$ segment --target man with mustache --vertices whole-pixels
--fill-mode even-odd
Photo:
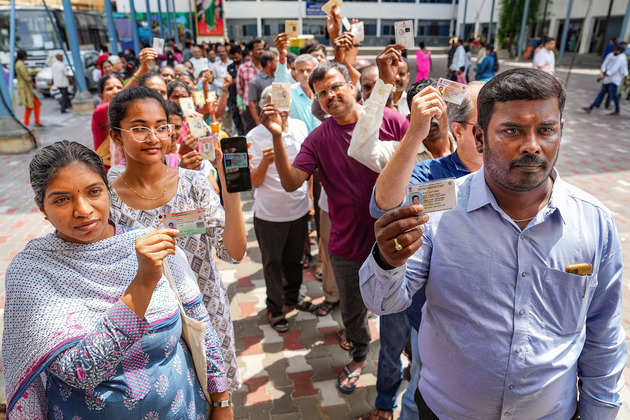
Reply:
[[[540,70],[522,68],[503,72],[485,84],[478,94],[478,120],[473,129],[478,150],[483,153],[483,168],[457,180],[457,206],[452,210],[424,215],[422,205],[403,206],[387,213],[375,223],[376,246],[361,268],[361,291],[365,304],[376,313],[397,313],[407,308],[415,291],[427,287],[418,341],[423,366],[415,397],[421,419],[576,419],[614,420],[621,402],[623,371],[627,358],[624,331],[621,324],[621,304],[623,263],[620,243],[612,213],[592,196],[564,182],[554,169],[561,140],[565,91],[558,78]],[[428,107],[414,100],[412,114],[421,113],[425,132],[429,130],[429,120],[443,112],[438,91],[432,91]]]
[[[380,141],[379,132],[380,125],[384,112],[389,113],[392,109],[386,107],[397,80],[401,79],[400,75],[406,72],[407,66],[401,54],[403,46],[389,45],[376,59],[379,78],[370,90],[370,94],[364,105],[353,133],[350,146],[347,153],[351,157],[376,172],[380,172],[391,158],[399,145],[405,143],[414,143],[415,150],[406,150],[410,154],[416,156],[414,163],[426,160],[448,156],[455,151],[455,142],[449,132],[446,112],[442,113],[438,118],[431,119],[430,132],[419,134],[418,130],[408,131],[405,136],[409,141],[396,142]],[[436,87],[437,80],[429,78],[412,84],[406,94],[407,105],[408,109],[415,95],[422,95],[428,86]],[[364,80],[367,84],[370,80],[365,76]],[[419,139],[423,139],[419,145],[415,145]]]
[[[346,66],[335,62],[325,62],[317,67],[310,75],[309,84],[323,110],[332,116],[325,120],[305,139],[295,160],[291,163],[282,142],[278,112],[272,104],[265,106],[261,114],[262,122],[272,134],[276,167],[283,187],[287,191],[295,191],[317,168],[323,188],[327,192],[331,224],[329,250],[333,269],[339,290],[342,317],[346,330],[346,336],[352,347],[351,351],[352,359],[338,378],[338,388],[347,394],[353,392],[362,369],[366,364],[370,334],[367,321],[367,310],[361,299],[358,280],[358,271],[362,262],[368,255],[374,239],[373,220],[369,214],[369,202],[373,186],[378,174],[347,155],[348,146],[361,109],[356,100],[357,89],[351,81]],[[408,126],[408,121],[392,110],[388,110],[382,119],[379,138],[390,140],[401,140]]]

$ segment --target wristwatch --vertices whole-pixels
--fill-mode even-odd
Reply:
[[[227,400],[217,401],[213,401],[212,403],[212,407],[215,408],[224,408],[232,406],[232,402],[231,399],[225,399]]]

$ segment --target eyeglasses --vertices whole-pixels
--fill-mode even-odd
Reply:
[[[147,142],[152,132],[158,140],[170,140],[173,129],[171,124],[164,124],[154,129],[152,128],[141,126],[132,127],[131,129],[124,129],[119,127],[118,130],[130,132],[135,141],[142,143]]]
[[[347,84],[348,83],[339,83],[333,85],[326,89],[324,89],[317,93],[316,94],[317,99],[321,99],[328,96],[330,92],[331,93],[335,94],[339,92],[339,90]]]

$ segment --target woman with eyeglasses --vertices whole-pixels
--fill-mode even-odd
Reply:
[[[102,161],[96,153],[76,142],[60,141],[39,150],[30,163],[30,181],[38,207],[55,229],[54,233],[31,240],[13,260],[6,272],[6,296],[2,356],[8,401],[6,418],[13,419],[205,419],[207,414],[205,393],[212,401],[211,420],[229,420],[234,418],[229,402],[228,382],[219,342],[206,311],[196,280],[183,251],[176,246],[176,230],[168,229],[121,232],[111,221],[109,186]],[[186,315],[205,323],[204,348],[208,362],[206,367],[207,389],[203,390],[189,350],[182,340],[182,320],[177,298],[162,272],[166,260]]]
[[[176,238],[177,244],[183,249],[196,276],[209,314],[220,342],[230,389],[235,390],[240,385],[234,345],[234,334],[230,314],[230,304],[213,257],[213,248],[220,259],[233,263],[242,259],[246,249],[246,236],[239,193],[222,192],[224,207],[221,206],[219,197],[206,178],[198,171],[170,167],[165,164],[164,157],[171,143],[172,128],[168,123],[164,100],[153,90],[141,86],[121,91],[110,103],[109,111],[110,133],[112,139],[123,151],[127,164],[125,171],[113,182],[111,213],[112,220],[122,229],[132,230],[147,227],[160,228],[167,214],[195,210],[202,210],[206,227],[205,233]],[[217,165],[222,185],[225,181],[222,165]],[[218,161],[221,161],[220,150],[217,150]]]

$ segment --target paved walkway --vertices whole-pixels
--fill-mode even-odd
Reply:
[[[264,317],[265,292],[259,253],[252,226],[251,200],[246,192],[244,206],[248,235],[248,256],[240,265],[220,264],[223,280],[229,292],[237,342],[239,362],[245,385],[234,397],[237,419],[347,419],[366,413],[372,408],[376,395],[375,389],[378,342],[378,323],[376,317],[370,320],[373,338],[368,365],[354,394],[347,396],[338,393],[335,387],[336,374],[348,360],[348,355],[338,346],[336,332],[342,325],[338,308],[331,316],[318,318],[303,312],[295,312],[289,315],[290,331],[280,336],[268,326]],[[572,74],[569,84],[563,143],[557,168],[565,179],[593,194],[605,203],[615,214],[623,246],[626,251],[626,267],[630,267],[630,137],[630,106],[624,100],[621,117],[610,117],[600,110],[587,115],[579,109],[594,98],[598,87],[592,74]],[[2,220],[0,231],[0,290],[4,290],[4,272],[12,257],[23,248],[27,241],[51,230],[35,207],[28,182],[27,167],[32,154],[16,156],[0,156],[0,213]],[[69,138],[90,145],[89,117],[67,114],[61,117],[51,101],[45,101],[42,122],[48,126],[42,130],[42,141],[44,145],[63,138]],[[630,276],[624,276],[624,327],[630,335]],[[321,286],[308,269],[305,273],[304,292],[313,297],[321,296]],[[624,390],[624,399],[628,401],[617,418],[630,420],[630,395]],[[626,370],[626,383],[630,385],[630,371]],[[4,307],[4,295],[0,292],[0,306]]]

